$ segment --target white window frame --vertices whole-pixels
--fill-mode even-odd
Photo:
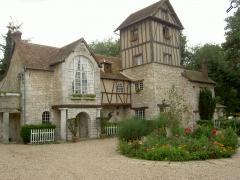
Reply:
[[[140,120],[144,120],[145,118],[145,109],[141,108],[142,109],[137,109],[135,110],[135,114],[136,118]]]
[[[124,83],[122,82],[117,82],[116,85],[116,92],[119,93],[124,93]]]
[[[137,82],[135,82],[135,91],[138,92],[143,90],[144,88],[143,82],[141,81]]]
[[[142,65],[144,63],[143,56],[142,54],[138,55],[137,55],[133,57],[133,61],[135,66]]]
[[[74,59],[74,75],[73,80],[74,78],[73,89],[73,93],[76,94],[94,94],[94,71],[93,66],[91,62],[87,57],[83,56],[76,56]]]
[[[42,124],[49,124],[50,122],[50,112],[48,111],[44,111],[42,114]]]

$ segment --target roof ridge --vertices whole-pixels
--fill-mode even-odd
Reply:
[[[47,45],[39,44],[28,42],[20,41],[20,43],[28,45],[41,46],[41,47],[50,48],[59,49],[61,48]]]

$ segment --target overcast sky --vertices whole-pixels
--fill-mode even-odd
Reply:
[[[10,16],[14,19],[23,22],[21,30],[23,33],[23,38],[32,40],[31,42],[36,43],[59,47],[63,46],[82,37],[89,43],[96,39],[99,40],[112,37],[117,38],[113,31],[116,29],[127,16],[136,11],[157,2],[157,0],[0,0],[0,34],[5,34],[7,30],[6,26],[10,20]],[[190,45],[195,45],[207,43],[222,43],[224,40],[224,36],[225,18],[232,14],[235,10],[228,14],[226,11],[230,5],[229,0],[170,0],[185,29],[184,28],[184,33],[187,37]]]

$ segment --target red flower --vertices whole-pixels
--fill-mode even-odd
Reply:
[[[186,135],[189,135],[192,131],[193,130],[189,127],[188,127],[184,129]]]
[[[217,131],[214,127],[211,131],[211,133],[214,137],[215,135],[216,137]]]

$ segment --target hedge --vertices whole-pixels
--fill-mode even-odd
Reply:
[[[21,127],[21,130],[20,135],[22,139],[25,144],[30,143],[31,131],[31,129],[55,129],[56,127],[56,125],[50,124],[36,124],[38,125],[28,124],[30,125],[25,125]]]

